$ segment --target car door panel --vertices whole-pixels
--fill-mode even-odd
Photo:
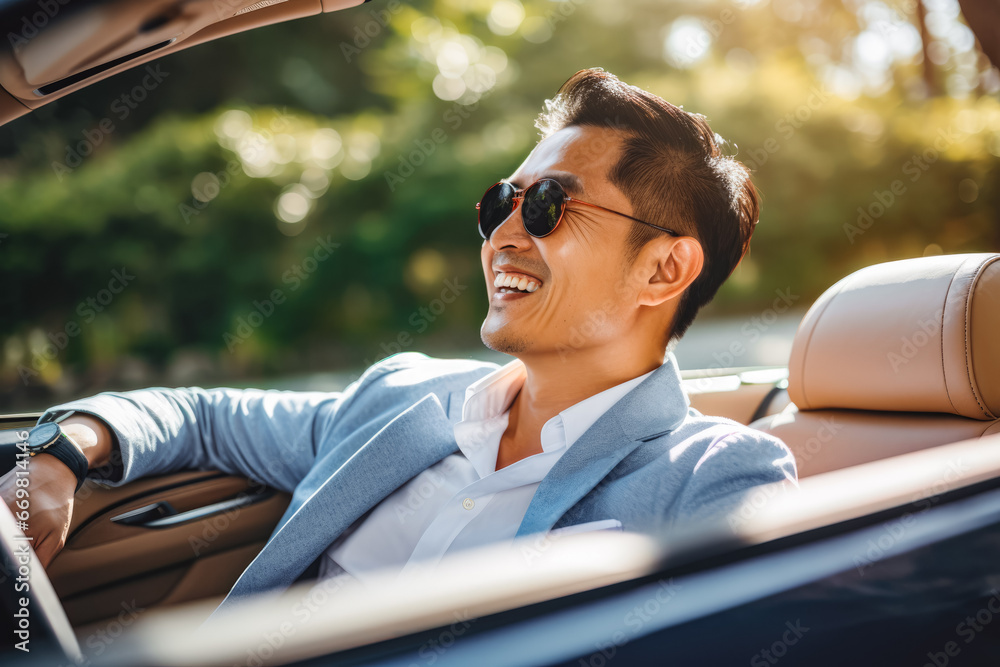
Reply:
[[[106,488],[88,481],[78,494],[77,508],[65,547],[46,569],[73,625],[96,621],[119,613],[124,602],[143,607],[198,599],[225,593],[264,544],[286,508],[291,496],[268,489],[243,479],[208,471],[190,471],[142,479],[122,487]],[[159,528],[151,525],[124,525],[111,519],[160,503],[168,503],[178,517],[197,517]],[[215,507],[226,508],[198,516],[199,509]]]
[[[119,487],[110,487],[88,480],[76,494],[72,521],[65,546],[46,570],[73,626],[105,621],[120,615],[124,609],[142,609],[224,595],[264,545],[290,501],[290,495],[270,489],[255,482],[216,471],[191,470],[140,479]],[[27,414],[0,417],[0,454],[7,469],[17,460],[17,444],[39,416]]]

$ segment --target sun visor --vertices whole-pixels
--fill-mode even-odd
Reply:
[[[104,78],[190,46],[261,26],[358,5],[364,0],[93,0],[14,0],[0,4],[0,25],[6,38],[0,46],[0,85],[18,104],[0,104],[0,123]]]

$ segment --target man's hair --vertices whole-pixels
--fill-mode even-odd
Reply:
[[[700,274],[682,295],[670,336],[676,340],[682,336],[702,306],[708,303],[745,255],[759,216],[759,196],[745,165],[719,151],[720,138],[712,132],[704,115],[687,112],[655,95],[625,83],[612,74],[598,68],[579,71],[561,86],[555,98],[545,101],[545,109],[535,121],[544,138],[568,126],[591,126],[619,131],[623,136],[623,151],[607,177],[629,198],[635,217],[698,239],[704,251],[704,265]],[[633,262],[644,245],[663,232],[633,221],[627,240],[627,261]]]

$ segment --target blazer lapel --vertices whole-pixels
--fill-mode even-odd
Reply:
[[[448,413],[448,417],[453,424],[456,424],[462,420],[466,389],[453,391],[449,396]]]
[[[547,531],[573,506],[594,489],[615,466],[642,443],[660,436],[676,428],[683,421],[690,403],[681,386],[681,380],[672,352],[662,366],[602,415],[563,455],[541,482],[534,495],[517,533],[517,537]]]
[[[436,394],[429,394],[392,420],[353,455],[317,489],[273,536],[241,576],[216,612],[240,597],[289,586],[330,543],[363,514],[418,473],[458,450],[453,434],[453,428]]]

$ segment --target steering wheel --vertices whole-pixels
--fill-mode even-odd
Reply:
[[[5,640],[0,646],[0,662],[7,664],[69,664],[82,662],[83,658],[80,647],[60,601],[43,567],[31,547],[31,542],[21,530],[6,503],[0,501],[0,599],[3,609],[3,618],[0,622],[0,628]]]

